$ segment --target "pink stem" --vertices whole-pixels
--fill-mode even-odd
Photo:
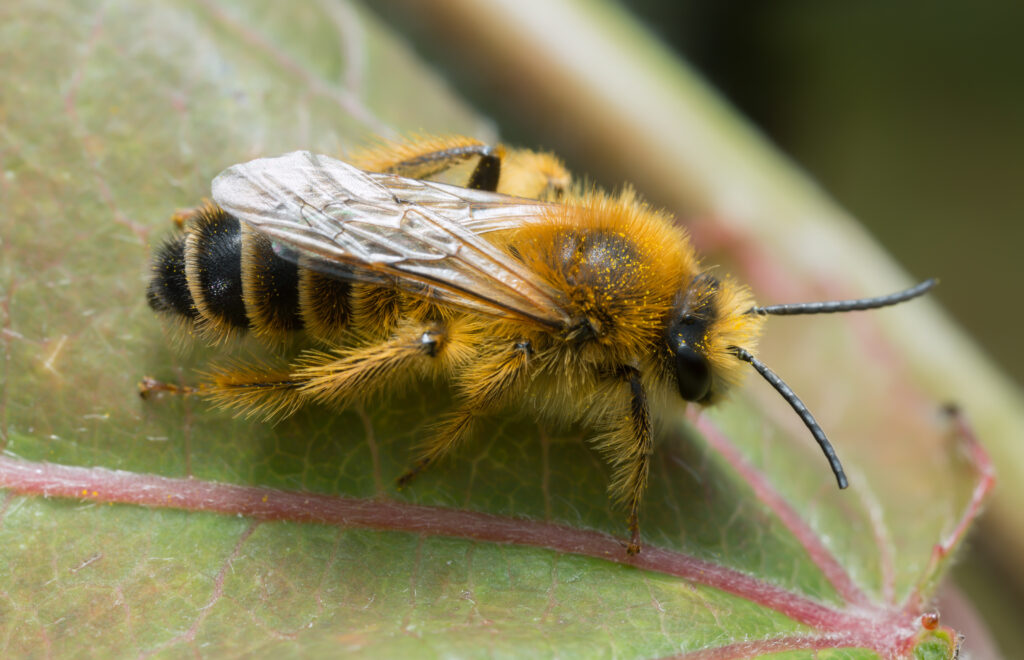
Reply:
[[[446,536],[546,548],[557,551],[588,556],[667,574],[726,591],[779,612],[803,624],[832,633],[853,633],[869,631],[905,638],[908,619],[893,617],[892,613],[861,608],[856,611],[837,610],[732,569],[669,550],[648,546],[637,556],[628,558],[622,541],[605,533],[536,521],[378,499],[363,499],[208,482],[190,478],[180,479],[99,468],[89,468],[25,461],[0,455],[0,486],[23,494],[52,496],[249,516],[258,520],[285,520]]]
[[[988,494],[994,487],[996,480],[994,467],[989,456],[961,412],[955,406],[948,406],[947,410],[963,448],[966,452],[977,475],[978,479],[966,506],[960,518],[952,531],[933,547],[929,562],[917,586],[908,597],[903,608],[904,613],[909,614],[920,611],[923,606],[923,590],[926,585],[936,574],[942,562],[964,538],[970,525],[979,514],[982,505]]]
[[[704,436],[712,449],[719,453],[743,478],[750,486],[758,499],[770,509],[805,549],[812,562],[816,565],[846,602],[858,606],[870,606],[870,599],[853,581],[850,575],[829,550],[823,544],[819,535],[782,496],[768,480],[764,474],[749,463],[736,446],[705,416],[695,413],[688,416]]]

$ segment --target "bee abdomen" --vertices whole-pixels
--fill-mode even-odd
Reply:
[[[176,236],[164,242],[155,252],[153,265],[154,275],[147,289],[147,300],[151,308],[159,312],[175,313],[193,321],[199,319],[199,313],[194,303],[189,289],[185,266],[185,236]]]
[[[291,334],[305,328],[314,338],[333,343],[343,335],[351,319],[350,298],[351,284],[346,280],[305,269],[278,255],[267,237],[243,228],[238,219],[212,204],[198,210],[187,220],[184,234],[169,239],[156,250],[153,263],[154,274],[147,290],[147,299],[151,309],[180,316],[193,323],[207,339],[218,341],[251,329],[258,337],[275,342],[286,340]]]
[[[226,337],[250,326],[243,297],[241,253],[242,249],[242,235],[239,221],[219,208],[206,206],[195,215],[187,228],[185,243],[185,265],[189,288],[201,319],[200,325],[213,338]]]
[[[352,314],[350,297],[352,286],[350,282],[311,270],[300,268],[298,292],[300,312],[307,331],[316,339],[329,343],[333,343],[339,341],[351,320]]]
[[[282,258],[275,253],[271,241],[265,236],[247,230],[242,233],[241,263],[243,300],[254,334],[273,340],[285,340],[292,333],[302,329],[304,325],[299,302],[299,268],[295,263]]]

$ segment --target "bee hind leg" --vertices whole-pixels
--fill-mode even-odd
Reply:
[[[446,416],[435,428],[429,440],[422,446],[419,458],[397,481],[398,488],[403,488],[428,467],[449,453],[470,435],[480,417],[508,402],[518,391],[528,370],[532,347],[529,341],[524,340],[505,346],[487,356],[482,357],[466,368],[460,375],[462,399],[458,410]]]
[[[443,359],[449,338],[444,327],[429,327],[413,331],[400,332],[388,340],[334,353],[307,353],[300,361],[300,366],[294,373],[302,382],[301,391],[310,401],[344,407],[352,403],[370,398],[379,393],[392,389],[403,380],[430,372],[437,357]]]
[[[138,388],[139,394],[142,399],[149,399],[153,394],[164,393],[168,393],[174,395],[186,396],[199,393],[202,388],[193,386],[172,384],[146,376],[138,384]]]
[[[499,182],[502,160],[505,154],[503,147],[484,144],[472,138],[457,136],[431,137],[405,141],[387,142],[375,148],[354,154],[352,158],[353,164],[370,171],[396,174],[407,178],[426,179],[444,172],[475,157],[479,159],[468,181],[461,184],[468,188],[490,191],[496,191]]]
[[[303,397],[300,390],[302,383],[287,369],[280,369],[257,362],[244,363],[238,362],[215,366],[204,375],[205,379],[196,392],[212,402],[215,406],[233,411],[237,414],[248,417],[257,417],[266,421],[279,420],[291,415],[303,405]]]
[[[400,333],[388,340],[334,352],[313,350],[304,352],[295,364],[283,370],[260,365],[231,364],[211,370],[201,393],[217,405],[247,416],[257,416],[270,420],[288,416],[306,403],[315,402],[344,407],[394,387],[399,381],[429,371],[431,362],[442,353],[449,339],[447,329],[438,325]]]

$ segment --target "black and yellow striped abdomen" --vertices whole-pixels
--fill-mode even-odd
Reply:
[[[248,331],[263,339],[273,342],[283,341],[296,331],[306,330],[317,339],[333,342],[344,332],[351,318],[351,285],[348,281],[305,269],[277,254],[268,238],[244,228],[237,219],[215,205],[209,204],[200,208],[185,220],[182,233],[165,241],[154,253],[153,276],[147,291],[147,299],[151,308],[180,318],[208,340],[217,342]]]

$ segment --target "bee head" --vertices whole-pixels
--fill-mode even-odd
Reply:
[[[720,279],[706,271],[691,277],[677,294],[664,331],[664,340],[668,355],[665,367],[668,373],[674,375],[681,399],[705,405],[715,403],[734,385],[741,380],[746,370],[732,350],[733,346],[755,346],[764,320],[763,316],[747,313],[753,302],[748,290],[727,277]]]

